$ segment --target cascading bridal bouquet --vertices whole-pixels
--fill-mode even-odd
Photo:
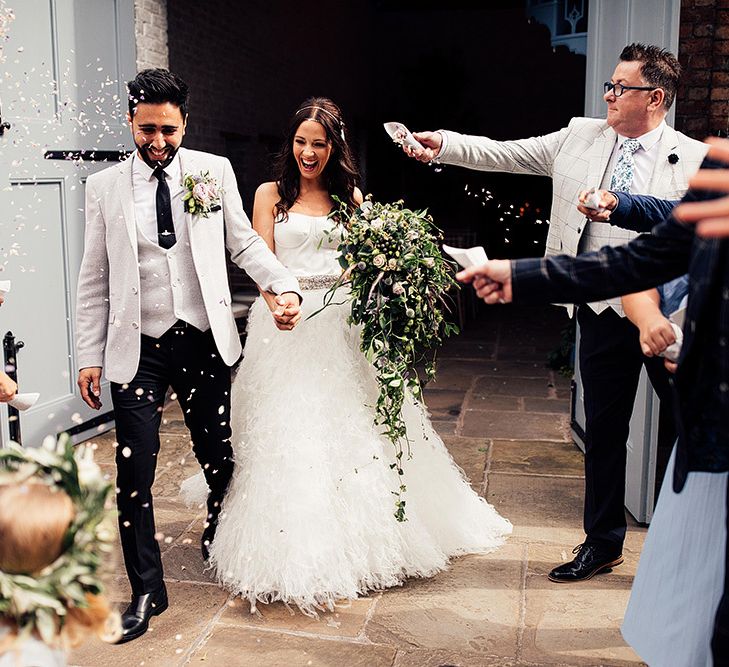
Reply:
[[[379,392],[375,410],[375,424],[384,427],[383,433],[395,446],[395,459],[390,468],[403,476],[403,452],[411,456],[402,408],[408,389],[417,400],[422,400],[422,385],[418,367],[421,363],[426,382],[434,377],[436,351],[444,338],[459,330],[444,319],[445,293],[455,285],[453,265],[441,255],[438,243],[443,237],[426,212],[404,209],[402,200],[390,205],[373,202],[369,196],[359,208],[353,210],[336,198],[339,208],[330,215],[342,228],[339,262],[345,273],[325,295],[324,308],[332,303],[337,289],[346,284],[350,289],[351,312],[348,319],[350,324],[361,325],[361,349],[375,368]],[[405,484],[401,483],[395,494],[397,521],[405,521]]]

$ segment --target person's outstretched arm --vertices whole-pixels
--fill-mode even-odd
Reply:
[[[693,227],[679,223],[672,216],[655,228],[654,233],[642,235],[625,245],[614,247],[607,246],[598,251],[572,257],[565,255],[514,260],[492,260],[479,267],[472,267],[459,273],[456,277],[463,282],[472,282],[479,297],[489,304],[510,302],[531,303],[588,303],[655,287],[688,272],[689,261],[694,234]]]
[[[597,222],[606,222],[612,225],[638,232],[650,232],[654,226],[666,219],[679,202],[678,200],[665,200],[647,195],[633,195],[626,193],[618,193],[606,190],[596,190],[595,197],[600,207],[600,211],[585,206],[591,191],[582,191],[579,196],[578,210],[590,220]]]

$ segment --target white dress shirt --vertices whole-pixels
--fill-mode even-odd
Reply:
[[[634,154],[634,168],[633,177],[630,189],[630,194],[643,194],[647,191],[659,152],[659,141],[666,126],[665,120],[654,129],[636,138],[640,142],[640,147]],[[603,185],[604,189],[609,189],[612,176],[624,143],[628,137],[618,134],[617,141],[606,170]]]

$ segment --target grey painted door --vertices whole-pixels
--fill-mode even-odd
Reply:
[[[38,391],[42,395],[35,407],[20,416],[24,445],[37,445],[44,436],[79,426],[98,415],[86,407],[78,397],[74,343],[74,319],[76,282],[83,250],[85,180],[89,174],[109,165],[89,160],[53,159],[66,151],[85,151],[88,157],[97,158],[105,151],[119,152],[130,147],[123,114],[126,97],[124,82],[134,74],[135,60],[133,0],[23,0],[14,4],[15,19],[9,26],[0,67],[0,99],[3,120],[12,124],[0,139],[0,279],[13,281],[11,291],[0,311],[0,334],[11,332],[26,344],[17,357],[20,391]],[[4,443],[8,437],[6,406],[2,406],[0,436]],[[105,385],[102,411],[109,411],[111,405]]]

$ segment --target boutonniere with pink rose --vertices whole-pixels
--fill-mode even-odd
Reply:
[[[207,218],[211,212],[214,212],[221,209],[221,199],[222,189],[219,187],[215,178],[210,176],[209,170],[196,175],[192,174],[187,174],[184,176],[183,183],[186,192],[183,198],[185,211],[192,214],[197,214]]]

